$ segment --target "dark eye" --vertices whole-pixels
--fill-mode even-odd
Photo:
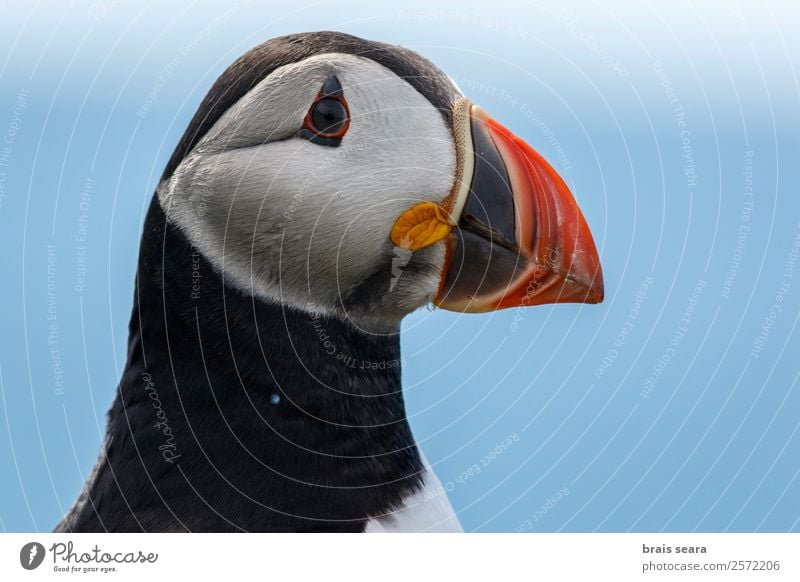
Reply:
[[[335,147],[340,144],[349,127],[350,121],[349,110],[342,86],[335,75],[331,75],[324,82],[315,99],[306,113],[302,128],[298,134],[314,143]]]
[[[337,136],[344,128],[348,120],[348,116],[347,111],[344,106],[339,100],[332,98],[324,98],[315,102],[312,106],[309,113],[310,120],[317,134],[324,136]]]

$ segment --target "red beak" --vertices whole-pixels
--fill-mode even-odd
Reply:
[[[436,305],[446,309],[465,312],[482,312],[512,307],[559,303],[599,303],[604,299],[603,278],[598,254],[590,230],[567,185],[549,164],[529,145],[491,118],[478,106],[470,106],[468,110],[470,131],[464,133],[460,148],[473,150],[460,156],[474,156],[472,176],[462,181],[470,187],[454,194],[455,200],[451,204],[458,225],[447,242],[447,257]]]

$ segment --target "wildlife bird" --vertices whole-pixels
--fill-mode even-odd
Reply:
[[[558,302],[600,303],[604,292],[598,255],[588,227],[566,184],[538,153],[472,103],[442,71],[411,50],[335,32],[316,32],[274,38],[245,53],[220,76],[203,100],[167,164],[147,214],[141,239],[126,365],[110,412],[100,457],[75,504],[57,527],[58,531],[460,531],[460,525],[439,482],[416,445],[406,417],[401,387],[399,330],[402,317],[428,304],[466,313]]]

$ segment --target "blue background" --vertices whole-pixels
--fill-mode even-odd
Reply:
[[[289,32],[332,29],[413,47],[457,79],[464,92],[547,157],[572,187],[601,249],[607,298],[601,306],[551,306],[479,316],[422,310],[404,321],[404,382],[412,426],[468,531],[800,531],[800,390],[797,385],[800,368],[800,264],[792,258],[800,243],[800,117],[798,8],[777,3],[737,1],[704,5],[677,0],[664,7],[637,2],[559,3],[462,2],[451,4],[411,1],[386,6],[348,2],[104,2],[39,2],[4,6],[0,53],[0,243],[2,250],[0,361],[0,530],[50,530],[75,498],[95,459],[124,358],[137,244],[144,211],[168,156],[209,85],[232,59],[265,39]]]

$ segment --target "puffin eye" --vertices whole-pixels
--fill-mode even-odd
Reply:
[[[335,75],[331,75],[325,81],[317,96],[306,114],[300,136],[305,138],[314,143],[336,147],[340,144],[342,138],[348,130],[350,121],[348,105],[344,97],[342,87]]]
[[[325,135],[337,135],[344,127],[348,119],[346,108],[338,100],[331,98],[324,98],[315,102],[312,106],[309,113],[311,122],[316,129],[318,134]]]

